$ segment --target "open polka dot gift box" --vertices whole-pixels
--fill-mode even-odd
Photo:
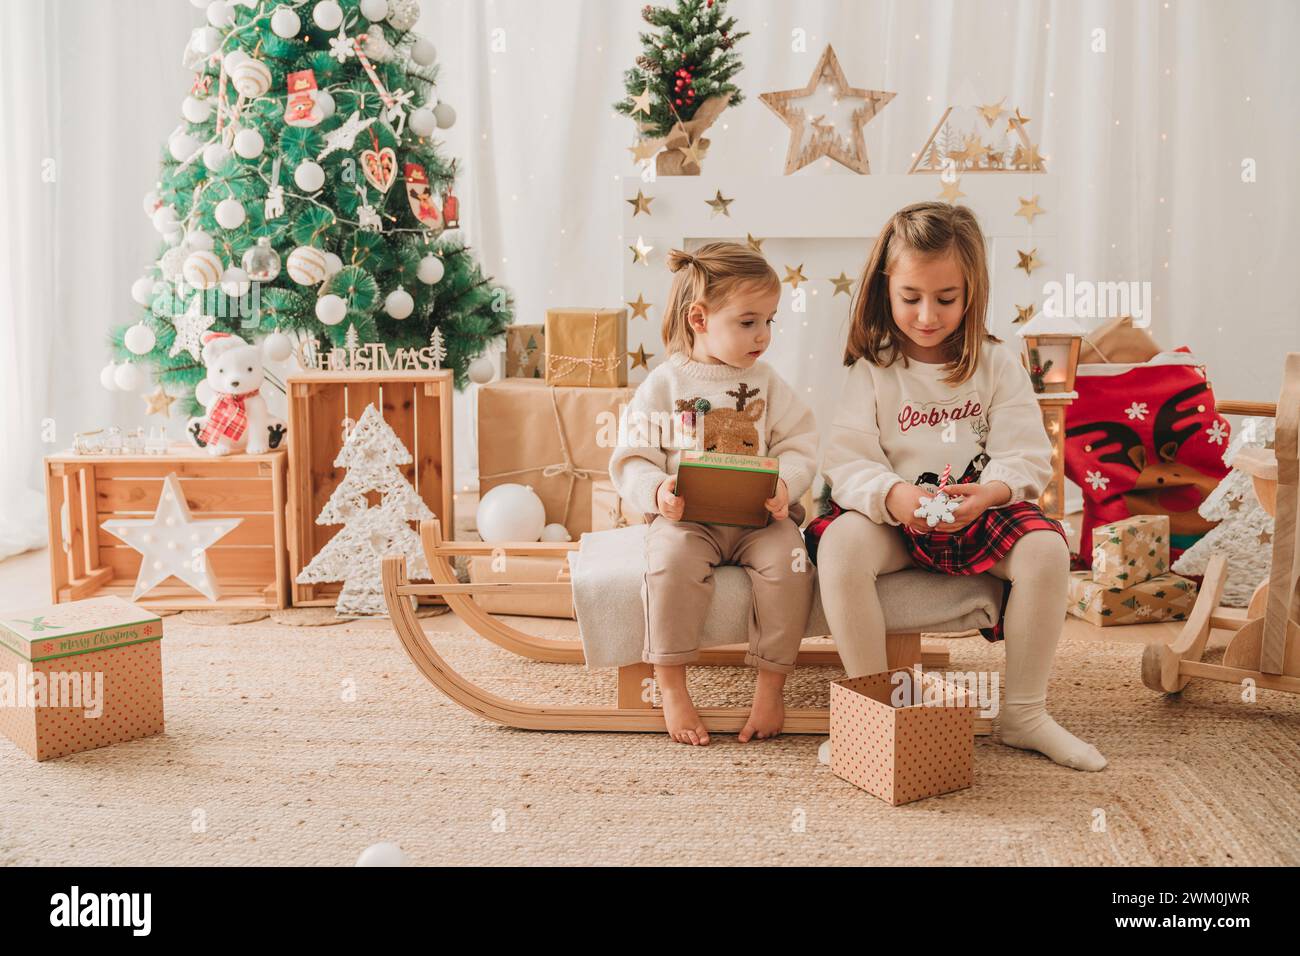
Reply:
[[[0,731],[38,761],[161,733],[164,728],[161,661],[162,622],[159,617],[115,597],[108,596],[22,611],[0,613]]]
[[[973,780],[974,721],[978,705],[965,689],[917,668],[902,668],[830,683],[830,714],[831,772],[894,806],[972,786]]]

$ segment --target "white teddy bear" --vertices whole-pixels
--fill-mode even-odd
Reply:
[[[265,399],[259,393],[263,380],[263,362],[261,349],[232,334],[220,332],[203,333],[202,359],[206,368],[206,381],[213,396],[205,405],[207,415],[189,420],[187,432],[198,447],[206,447],[214,457],[244,450],[251,454],[261,454],[280,445],[285,440],[285,423],[270,416]]]

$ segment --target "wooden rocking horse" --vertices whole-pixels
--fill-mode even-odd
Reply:
[[[1227,574],[1223,556],[1215,556],[1209,562],[1195,606],[1178,638],[1169,645],[1148,645],[1142,659],[1143,683],[1153,690],[1177,694],[1195,677],[1239,684],[1248,679],[1260,688],[1300,694],[1300,581],[1296,561],[1297,508],[1300,495],[1300,352],[1287,355],[1281,393],[1275,410],[1275,449],[1243,447],[1234,463],[1250,475],[1260,504],[1275,518],[1270,576],[1252,598],[1245,623],[1216,614]],[[1212,627],[1235,631],[1220,664],[1205,663],[1201,659]]]

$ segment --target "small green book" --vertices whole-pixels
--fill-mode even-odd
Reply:
[[[779,462],[774,458],[686,450],[679,461],[675,494],[685,499],[684,521],[745,527],[765,527],[771,519],[771,515],[764,503],[775,495],[779,476]]]

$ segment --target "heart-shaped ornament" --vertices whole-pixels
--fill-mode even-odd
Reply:
[[[384,147],[378,151],[370,149],[363,150],[360,155],[362,169],[365,179],[374,187],[385,194],[395,182],[397,172],[395,151],[390,147]]]

